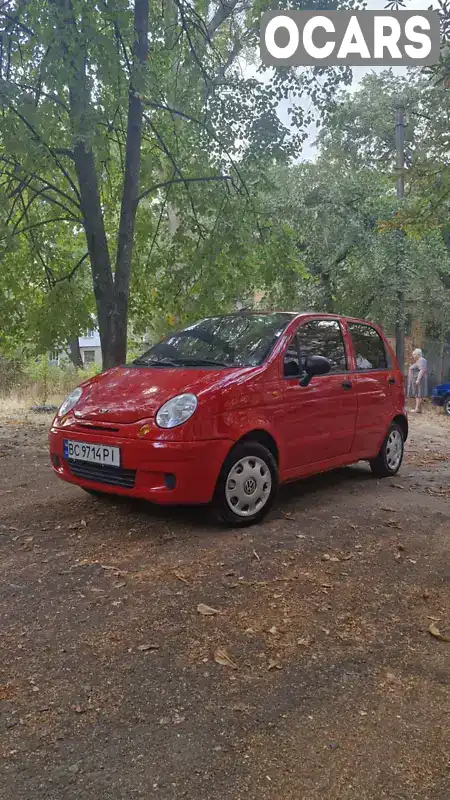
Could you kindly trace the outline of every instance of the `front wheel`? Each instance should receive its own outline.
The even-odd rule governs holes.
[[[376,458],[369,462],[372,471],[375,476],[381,478],[393,476],[398,472],[403,461],[404,447],[404,435],[400,426],[396,423],[392,423]]]
[[[278,486],[278,472],[275,460],[269,450],[259,443],[250,441],[238,444],[233,448],[225,460],[217,484],[214,497],[214,503],[220,517],[226,522],[238,526],[247,526],[260,522],[269,511],[275,498]]]
[[[450,417],[450,395],[449,395],[445,398],[444,405],[444,414]]]

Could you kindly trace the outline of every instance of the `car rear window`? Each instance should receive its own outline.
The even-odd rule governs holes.
[[[348,328],[352,338],[355,354],[357,370],[362,371],[367,370],[388,369],[388,360],[385,345],[382,339],[376,330],[369,325],[358,323],[348,323]]]

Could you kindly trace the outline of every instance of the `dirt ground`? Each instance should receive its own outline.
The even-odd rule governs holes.
[[[5,800],[131,800],[135,798],[177,800],[448,800],[450,793],[450,644],[429,634],[432,622],[444,636],[450,636],[450,421],[433,413],[412,419],[405,465],[396,479],[376,482],[365,465],[340,470],[283,489],[276,509],[262,526],[244,531],[217,528],[205,509],[158,510],[138,503],[97,500],[56,479],[50,469],[46,446],[47,418],[11,413],[0,417],[0,799]],[[205,616],[197,610],[200,602],[220,612]]]

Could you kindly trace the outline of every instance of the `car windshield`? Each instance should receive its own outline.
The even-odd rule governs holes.
[[[135,365],[168,367],[191,366],[221,366],[225,367],[244,366],[257,366],[263,362],[294,315],[280,312],[271,314],[239,314],[205,319],[180,331],[171,334],[162,341],[152,347],[143,355],[134,361]]]

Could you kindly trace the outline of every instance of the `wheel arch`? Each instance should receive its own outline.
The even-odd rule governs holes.
[[[235,446],[244,442],[256,442],[267,448],[274,458],[278,466],[279,464],[279,450],[277,442],[270,432],[264,429],[257,428],[246,433],[237,440],[234,444]]]
[[[404,439],[405,442],[407,440],[409,432],[409,426],[407,417],[403,414],[398,414],[393,418],[392,422],[398,424],[403,433]]]

